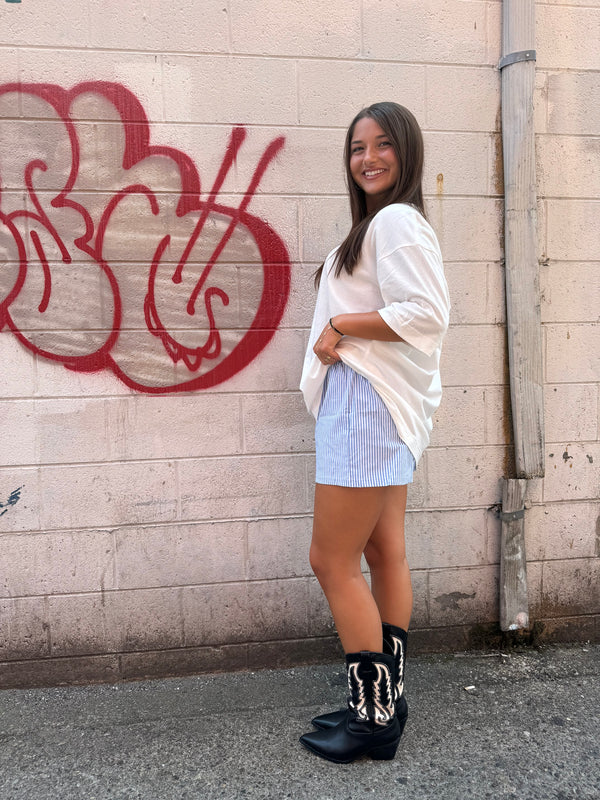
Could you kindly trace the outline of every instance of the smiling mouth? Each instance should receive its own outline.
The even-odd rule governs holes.
[[[363,176],[366,178],[372,178],[377,177],[387,171],[384,169],[379,169],[377,170],[368,170],[363,172]]]

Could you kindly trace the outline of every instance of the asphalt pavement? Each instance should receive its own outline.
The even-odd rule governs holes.
[[[280,800],[362,800],[369,797],[384,800],[456,800],[514,798],[521,800],[600,799],[600,645],[582,644],[502,652],[476,652],[410,658],[407,669],[408,723],[395,760],[383,762],[364,759],[349,765],[337,765],[322,760],[302,748],[297,738],[309,728],[312,715],[340,706],[346,693],[342,664],[103,685],[0,691],[0,800]]]

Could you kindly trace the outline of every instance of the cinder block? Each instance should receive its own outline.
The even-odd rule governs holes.
[[[168,122],[160,123],[154,121],[152,127],[152,144],[173,148],[188,156],[194,164],[198,172],[202,193],[210,194],[224,159],[236,121],[227,120],[222,124],[197,124],[181,125]],[[223,178],[219,190],[219,197],[224,193],[233,194],[239,191],[245,191],[248,185],[248,177],[253,174],[258,162],[254,153],[260,150],[261,156],[269,141],[282,133],[280,128],[268,128],[256,130],[250,127],[246,129],[247,137],[240,148],[237,161]],[[154,190],[174,191],[171,183],[175,180],[181,183],[181,177],[173,162],[165,162],[165,157],[157,157],[144,163],[147,170],[151,165],[154,179],[151,184]],[[110,141],[111,129],[107,126],[98,126],[102,136],[96,147],[119,146],[119,139],[122,135],[118,126],[111,127],[117,142]],[[259,183],[262,188],[269,173]]]
[[[499,263],[458,263],[449,261],[445,265],[445,274],[448,282],[451,301],[450,324],[497,324],[505,321],[504,273]]]
[[[241,399],[234,395],[197,394],[146,396],[139,394],[129,398],[105,400],[107,428],[113,459],[136,459],[183,458],[235,454],[241,452]]]
[[[163,84],[165,88],[165,118],[177,122],[208,123],[275,124],[279,125],[296,124],[297,108],[295,66],[293,60],[211,55],[190,57],[180,56],[163,56]]]
[[[49,47],[58,48],[62,46],[75,47],[85,47],[89,46],[88,3],[80,3],[71,9],[59,0],[50,0],[41,7],[35,3],[24,3],[19,6],[8,6],[3,9],[0,44]]]
[[[291,273],[291,285],[289,299],[282,322],[280,327],[303,328],[309,329],[311,325],[316,301],[316,290],[314,284],[314,274],[317,268],[318,264],[293,263]]]
[[[305,461],[302,456],[250,456],[241,458],[186,460],[179,463],[179,484],[181,496],[182,515],[183,519],[225,519],[303,513],[307,511],[307,490],[305,480]]]
[[[239,152],[238,162],[232,169],[235,191],[245,193],[252,179],[255,170],[269,143],[279,137],[284,136],[284,145],[266,171],[259,184],[259,194],[293,195],[338,194],[345,193],[343,155],[345,131],[340,129],[300,127],[296,126],[284,127],[277,125],[276,127],[250,126],[246,129],[247,136]],[[202,163],[211,161],[205,155],[199,141],[197,148],[191,151],[202,154]],[[212,169],[222,161],[223,146],[218,151],[219,159],[215,166],[207,162],[207,168]]]
[[[485,443],[484,428],[485,416],[484,391],[483,387],[450,387],[445,389],[440,407],[434,416],[434,425],[431,438],[431,445],[435,447],[444,446],[452,446],[481,445]]]
[[[111,654],[107,656],[98,656],[51,659],[46,658],[39,660],[20,661],[2,664],[0,672],[0,687],[8,689],[14,688],[18,689],[38,687],[49,687],[83,685],[98,683],[109,683],[114,684],[123,679],[124,675],[120,669],[119,656]]]
[[[540,69],[600,70],[600,53],[594,43],[600,41],[600,8],[578,8],[571,5],[563,7],[556,5],[539,4],[536,8],[536,25],[537,65]]]
[[[347,127],[360,109],[384,98],[400,102],[411,110],[420,122],[424,122],[425,73],[424,67],[401,64],[352,61],[310,60],[299,61],[298,69],[299,122],[303,125]]]
[[[482,386],[503,384],[506,379],[507,361],[505,331],[503,327],[487,325],[467,326],[456,326],[450,328],[444,343],[441,365],[442,380],[446,387]]]
[[[106,616],[106,593],[95,593],[91,594],[60,594],[48,598],[51,651],[52,657],[74,656],[118,652],[118,636],[116,631],[109,628]]]
[[[106,607],[105,616],[108,636],[116,641],[116,648],[118,652],[137,650],[164,650],[184,646],[184,632],[181,591],[179,588],[157,588],[130,591],[108,592],[105,596]]]
[[[308,610],[309,581],[305,578],[295,579],[288,578],[283,580],[253,581],[247,583],[248,593],[248,609],[252,622],[250,641],[273,641],[306,637],[310,635],[310,624]]]
[[[344,658],[344,654],[337,636],[324,637],[306,638],[298,640],[287,640],[278,642],[250,643],[247,647],[249,670],[294,668],[301,665],[330,663],[334,661],[342,663]]]
[[[497,507],[487,509],[485,513],[486,519],[487,533],[486,564],[499,564],[501,557],[501,543],[502,525],[499,513],[501,509],[501,505],[499,503]]]
[[[228,392],[245,394],[258,391],[273,392],[297,391],[300,381],[303,361],[306,348],[306,331],[280,328],[265,348],[244,368],[226,381],[205,391],[206,394],[213,393],[220,395]]]
[[[0,464],[6,466],[36,464],[36,449],[37,441],[34,408],[33,400],[14,400],[0,400],[0,415],[3,432],[0,438]],[[0,506],[0,513],[5,509]]]
[[[245,574],[245,525],[238,522],[213,523],[135,528],[122,528],[116,532],[117,553],[116,570],[116,585],[121,589],[134,589],[144,587],[169,587],[244,580]]]
[[[492,445],[509,445],[513,440],[513,435],[511,415],[510,385],[498,385],[496,386],[486,386],[484,390],[485,400],[485,443]]]
[[[455,0],[440,5],[436,0],[427,0],[417,5],[411,0],[401,0],[390,5],[386,0],[365,0],[363,11],[363,47],[365,57],[408,62],[449,62],[454,65],[466,63],[480,65],[488,62],[486,16],[487,4],[476,2],[459,2]]]
[[[546,469],[544,484],[544,499],[546,503],[563,500],[596,499],[600,496],[600,471],[598,467],[600,460],[600,443],[580,443],[574,442],[562,444],[552,444],[547,446]]]
[[[174,676],[195,675],[206,673],[242,671],[251,668],[248,659],[248,649],[245,644],[218,647],[194,648],[190,647],[171,650],[147,651],[126,653],[119,655],[120,667],[120,676],[122,680],[138,680],[142,678],[170,678]]]
[[[41,464],[54,463],[95,462],[106,461],[110,456],[110,437],[119,433],[107,425],[104,400],[91,398],[63,398],[59,400],[36,400],[35,405],[35,418],[37,458]]]
[[[598,437],[598,384],[557,384],[546,386],[544,390],[545,408],[545,436],[546,442],[584,441],[595,441]]]
[[[167,649],[182,645],[182,612],[178,589],[153,589],[127,592],[107,592],[103,594],[55,596],[49,599],[53,656],[62,655],[72,655],[152,649]]]
[[[453,133],[428,131],[424,133],[425,145],[424,192],[428,195],[444,194],[453,196],[458,195],[488,195],[489,150],[493,145],[492,137],[486,133]]]
[[[428,570],[419,570],[411,569],[411,580],[413,592],[413,606],[411,618],[411,628],[427,627],[429,624],[430,617],[429,612],[429,576],[430,574]],[[409,649],[410,647],[410,636],[409,638]]]
[[[546,617],[559,617],[583,614],[591,614],[600,612],[600,560],[596,557],[584,559],[573,559],[561,561],[548,561],[543,564],[543,583],[542,602],[540,611]]]
[[[282,581],[266,581],[226,584],[189,588],[182,590],[186,646],[213,645],[228,643],[296,638],[309,635],[308,613],[308,583],[306,579],[288,580]]]
[[[499,603],[498,586],[499,578],[497,565],[464,569],[433,570],[429,576],[430,604],[430,624],[434,627],[463,624],[471,624],[493,622],[499,618]]]
[[[16,339],[10,331],[6,330],[0,333],[0,354],[4,363],[10,365],[10,369],[3,370],[2,380],[3,384],[2,393],[2,398],[10,398],[31,397],[35,390],[35,356],[20,343]]]
[[[347,235],[351,226],[348,202],[345,198],[337,197],[303,199],[300,206],[301,244],[302,262],[308,261],[318,265],[322,264],[330,251],[339,245]]]
[[[150,523],[174,520],[177,512],[177,495],[173,465],[166,462],[135,462],[103,464],[77,467],[45,467],[40,476],[40,510],[43,529],[91,527],[117,525],[146,522]]]
[[[111,372],[104,370],[93,373],[81,373],[66,369],[61,363],[45,359],[44,357],[30,355],[32,368],[35,364],[36,374],[36,397],[66,397],[115,396],[115,395],[128,396],[133,394],[134,390],[129,388]]]
[[[542,196],[553,198],[597,198],[597,188],[600,177],[600,145],[598,139],[588,136],[567,136],[547,135],[537,137],[536,142],[538,193]]]
[[[184,646],[189,647],[247,642],[253,639],[252,632],[252,616],[248,603],[248,585],[245,581],[238,583],[216,584],[205,586],[184,588],[181,592],[184,627]]]
[[[533,103],[534,101],[534,128],[536,133],[541,134],[546,133],[548,129],[548,73],[542,72],[536,70],[535,79]]]
[[[312,517],[284,517],[276,519],[261,519],[247,522],[248,550],[248,580],[311,576],[312,572],[309,561],[309,552],[312,529]]]
[[[282,240],[286,248],[289,259],[296,262],[299,258],[299,232],[298,228],[299,206],[297,199],[293,197],[271,196],[265,193],[257,192],[248,207],[247,211],[268,224]],[[242,198],[238,194],[229,201],[227,196],[223,196],[223,203],[238,210]],[[273,164],[272,169],[277,170],[277,164]]]
[[[428,65],[426,69],[426,128],[431,130],[452,131],[474,131],[490,132],[500,130],[500,75],[496,67],[478,67],[438,66]],[[454,98],[455,102],[448,102],[449,98]]]
[[[488,447],[461,447],[430,449],[427,454],[428,476],[427,509],[435,509],[470,506],[475,507],[488,507],[500,501],[501,494],[502,476],[506,474],[507,448],[487,446]]]
[[[301,394],[297,393],[274,394],[266,393],[244,395],[242,400],[243,410],[244,452],[261,454],[292,452],[314,452],[314,418],[308,413]]]
[[[542,322],[600,322],[600,310],[596,293],[589,288],[595,285],[598,270],[596,261],[575,263],[553,262],[548,266],[540,268],[540,288],[542,300],[541,308]]]
[[[546,380],[550,383],[595,382],[600,374],[600,324],[595,323],[587,324],[554,324],[545,326],[546,344]]]
[[[534,506],[526,511],[526,547],[528,559],[543,561],[551,560],[591,558],[597,555],[597,526],[599,525],[600,513],[597,503],[591,502],[574,502],[570,503],[548,503],[542,506]]]
[[[0,658],[6,661],[23,659],[46,658],[49,654],[48,616],[45,598],[40,597],[0,600]]]
[[[36,82],[59,83],[60,86],[68,89],[79,83],[89,81],[91,76],[102,76],[103,80],[120,84],[132,91],[142,105],[148,120],[163,120],[163,89],[167,90],[162,79],[161,62],[152,53],[131,52],[120,52],[116,59],[114,52],[99,50],[86,49],[84,59],[81,52],[71,49],[74,41],[69,41],[69,49],[56,49],[52,51],[52,58],[48,57],[48,49],[22,48],[20,60],[20,80],[25,83]],[[71,112],[74,119],[103,120],[110,118],[116,121],[121,119],[116,109],[111,110],[111,106],[96,93],[79,97]],[[56,21],[44,7],[44,15],[53,27]]]
[[[596,224],[598,213],[598,203],[592,200],[548,200],[547,204],[548,214],[548,238],[547,257],[554,261],[566,261],[575,262],[596,260],[600,241]]]
[[[23,468],[13,467],[0,470],[0,532],[35,531],[40,529],[40,510],[39,477],[37,468]]]
[[[348,0],[343,4],[336,4],[334,14],[323,14],[323,9],[316,5],[297,0],[288,0],[285,4],[272,0],[233,0],[230,5],[232,40],[232,47],[235,52],[269,54],[278,56],[286,55],[337,58],[351,58],[359,55],[361,31],[361,5],[359,0]]]
[[[406,539],[408,559],[412,569],[421,570],[437,568],[460,567],[486,564],[486,541],[487,537],[486,518],[487,512],[483,509],[454,511],[419,511],[411,512],[406,515]]]
[[[566,71],[548,74],[548,131],[552,133],[580,135],[598,135],[600,131],[600,84],[594,71],[583,72]]]
[[[502,208],[501,201],[495,198],[447,198],[442,195],[426,198],[426,209],[431,223],[437,235],[445,262],[481,262],[494,261],[499,262],[502,256],[502,249],[501,245],[503,233]]]
[[[543,565],[541,562],[533,562],[529,560],[526,567],[527,573],[527,596],[530,625],[538,619],[541,606]]]
[[[225,52],[229,49],[228,38],[228,18],[227,9],[223,4],[216,2],[203,3],[201,8],[192,0],[184,0],[173,6],[166,6],[157,0],[148,3],[143,0],[135,0],[120,8],[119,14],[101,5],[89,4],[90,47],[106,49],[139,49],[142,41],[144,51],[171,52],[183,51],[202,52]]]
[[[488,2],[486,10],[487,34],[487,43],[488,49],[486,62],[492,65],[496,65],[500,62],[501,54],[502,24],[502,4],[497,2]]]
[[[98,530],[61,533],[49,533],[30,535],[7,535],[2,538],[2,560],[0,564],[0,592],[3,597],[42,595],[96,591],[115,588],[113,569],[114,551],[112,533]]]
[[[4,46],[2,50],[3,70],[4,77],[2,82],[12,82],[18,76],[19,60],[19,48],[10,46]],[[3,45],[9,44],[12,45],[17,43],[13,41],[12,32],[7,26],[3,25],[0,42]],[[4,38],[11,38],[10,43],[4,41]],[[15,23],[16,14],[11,21]]]

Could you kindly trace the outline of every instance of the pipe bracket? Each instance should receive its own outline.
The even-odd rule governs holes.
[[[505,67],[521,61],[536,61],[536,50],[525,50],[523,51],[516,51],[506,55],[501,58],[498,65],[498,69],[501,70]]]
[[[499,518],[504,522],[510,522],[518,520],[524,518],[525,514],[525,509],[508,512],[500,511]]]

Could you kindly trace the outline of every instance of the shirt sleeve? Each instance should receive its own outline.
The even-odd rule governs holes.
[[[377,259],[377,275],[385,307],[379,310],[380,315],[390,328],[412,346],[429,356],[440,346],[448,326],[450,303],[440,253],[417,244],[399,246],[393,252]]]

